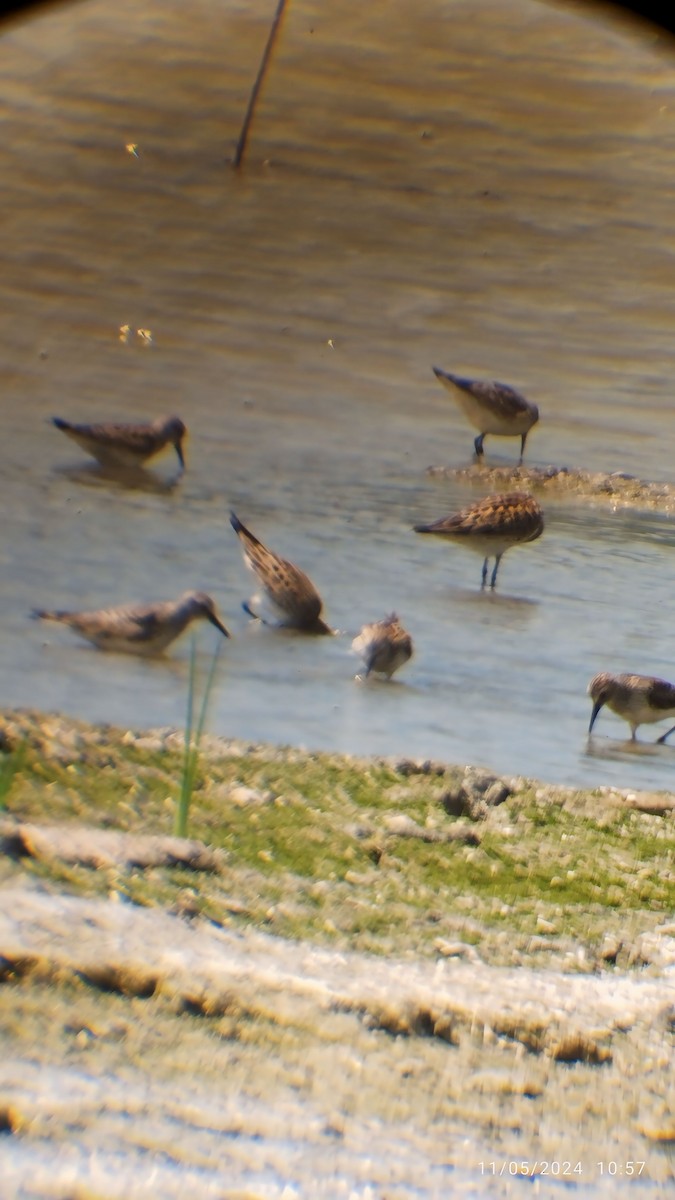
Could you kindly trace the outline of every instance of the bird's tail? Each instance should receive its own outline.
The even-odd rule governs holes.
[[[67,612],[61,611],[34,609],[29,614],[31,619],[38,620],[38,619],[43,620],[60,621],[67,620],[71,614]]]
[[[262,546],[262,544],[240,520],[234,512],[230,512],[230,520],[232,527],[236,533],[257,546]]]

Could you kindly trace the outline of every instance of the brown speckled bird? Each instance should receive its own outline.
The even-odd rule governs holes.
[[[186,427],[179,417],[159,417],[152,422],[135,424],[120,423],[74,424],[57,417],[53,418],[53,424],[104,466],[111,467],[138,468],[168,445],[174,446],[182,471],[185,467],[183,441],[187,435]]]
[[[321,617],[322,600],[312,582],[302,570],[289,561],[272,552],[247,529],[235,514],[231,512],[230,521],[243,546],[245,563],[256,576],[263,590],[263,596],[254,596],[242,606],[249,615],[266,623],[272,623],[278,626],[318,634],[329,634],[333,632]],[[266,600],[273,620],[268,622],[260,609],[264,608]]]
[[[589,728],[590,734],[600,711],[605,705],[628,723],[631,730],[631,739],[636,741],[636,730],[641,724],[658,722],[675,716],[675,685],[656,677],[628,674],[613,675],[604,671],[593,678],[588,687],[588,692],[594,702]],[[675,731],[675,725],[656,741],[663,744],[668,736]]]
[[[397,615],[393,613],[381,620],[363,626],[360,633],[352,642],[352,651],[362,655],[365,667],[365,679],[372,673],[383,675],[389,680],[397,669],[406,663],[413,654],[412,638],[402,626]]]
[[[494,589],[500,562],[505,552],[513,546],[532,541],[540,536],[544,528],[543,514],[540,506],[530,494],[516,492],[489,496],[457,513],[429,524],[414,526],[415,532],[440,536],[461,543],[484,556],[481,580],[483,589],[487,581],[489,557],[495,556],[495,564],[489,587]]]
[[[433,367],[434,373],[441,383],[453,394],[469,421],[480,432],[474,443],[476,455],[482,457],[484,438],[489,434],[501,436],[521,436],[520,462],[522,462],[527,436],[531,428],[539,419],[538,407],[515,389],[498,381],[483,381],[467,379]]]
[[[188,591],[176,600],[145,604],[132,604],[98,610],[78,612],[66,611],[35,610],[31,615],[35,618],[58,622],[65,625],[100,649],[148,656],[161,654],[195,619],[205,618],[226,637],[230,636],[218,615],[213,600],[203,592]]]

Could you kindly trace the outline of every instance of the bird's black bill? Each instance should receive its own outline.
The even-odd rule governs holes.
[[[229,632],[219,619],[215,614],[207,614],[207,618],[211,624],[215,626],[225,637],[229,638],[230,636]]]
[[[603,706],[603,702],[597,701],[593,708],[588,731],[589,735],[592,731],[595,722],[599,712]]]

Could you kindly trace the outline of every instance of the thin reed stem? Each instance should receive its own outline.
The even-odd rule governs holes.
[[[256,104],[273,50],[286,5],[286,0],[279,0],[257,75],[252,88],[233,160],[233,165],[235,169],[239,168],[245,152],[251,123],[253,118]]]

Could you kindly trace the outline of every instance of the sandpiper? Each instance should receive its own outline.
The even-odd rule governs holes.
[[[233,511],[230,515],[230,521],[243,546],[245,563],[253,571],[262,587],[264,595],[253,597],[242,606],[249,615],[266,623],[271,623],[255,608],[262,608],[266,601],[271,611],[273,625],[320,634],[328,634],[333,632],[321,618],[322,600],[312,582],[301,569],[265,547],[243,524]]]
[[[602,672],[593,678],[588,687],[588,693],[594,702],[589,727],[590,734],[600,711],[605,705],[628,723],[631,729],[631,740],[636,740],[636,731],[641,724],[649,724],[675,717],[675,685],[657,677],[645,676],[634,674],[613,674]],[[675,731],[675,725],[656,741],[663,744],[668,736]]]
[[[403,665],[411,658],[413,651],[412,639],[401,624],[397,615],[393,613],[379,621],[364,625],[360,633],[352,642],[352,650],[363,656],[366,679],[372,673],[380,674],[390,679],[396,670]]]
[[[495,381],[480,381],[464,378],[433,367],[434,373],[441,383],[452,392],[470,422],[480,432],[474,443],[476,455],[482,457],[484,437],[488,434],[503,436],[521,436],[520,462],[522,462],[528,432],[539,419],[538,408],[518,391],[508,385]]]
[[[214,601],[202,591],[188,591],[176,600],[145,604],[132,604],[98,610],[81,612],[36,610],[31,614],[34,618],[61,622],[100,649],[144,655],[159,655],[196,619],[205,618],[226,637],[231,636],[217,614]]]
[[[53,418],[53,424],[91,455],[103,466],[111,467],[138,468],[168,445],[174,445],[181,469],[185,468],[183,441],[187,434],[186,427],[180,417],[159,417],[152,422],[135,424],[125,423],[74,424],[57,417]]]
[[[460,542],[484,556],[481,587],[486,587],[489,557],[495,556],[495,564],[489,585],[494,590],[500,561],[505,552],[513,546],[532,541],[540,536],[544,528],[543,512],[537,502],[530,494],[516,492],[489,496],[457,513],[429,524],[414,526],[415,532],[436,535]]]

